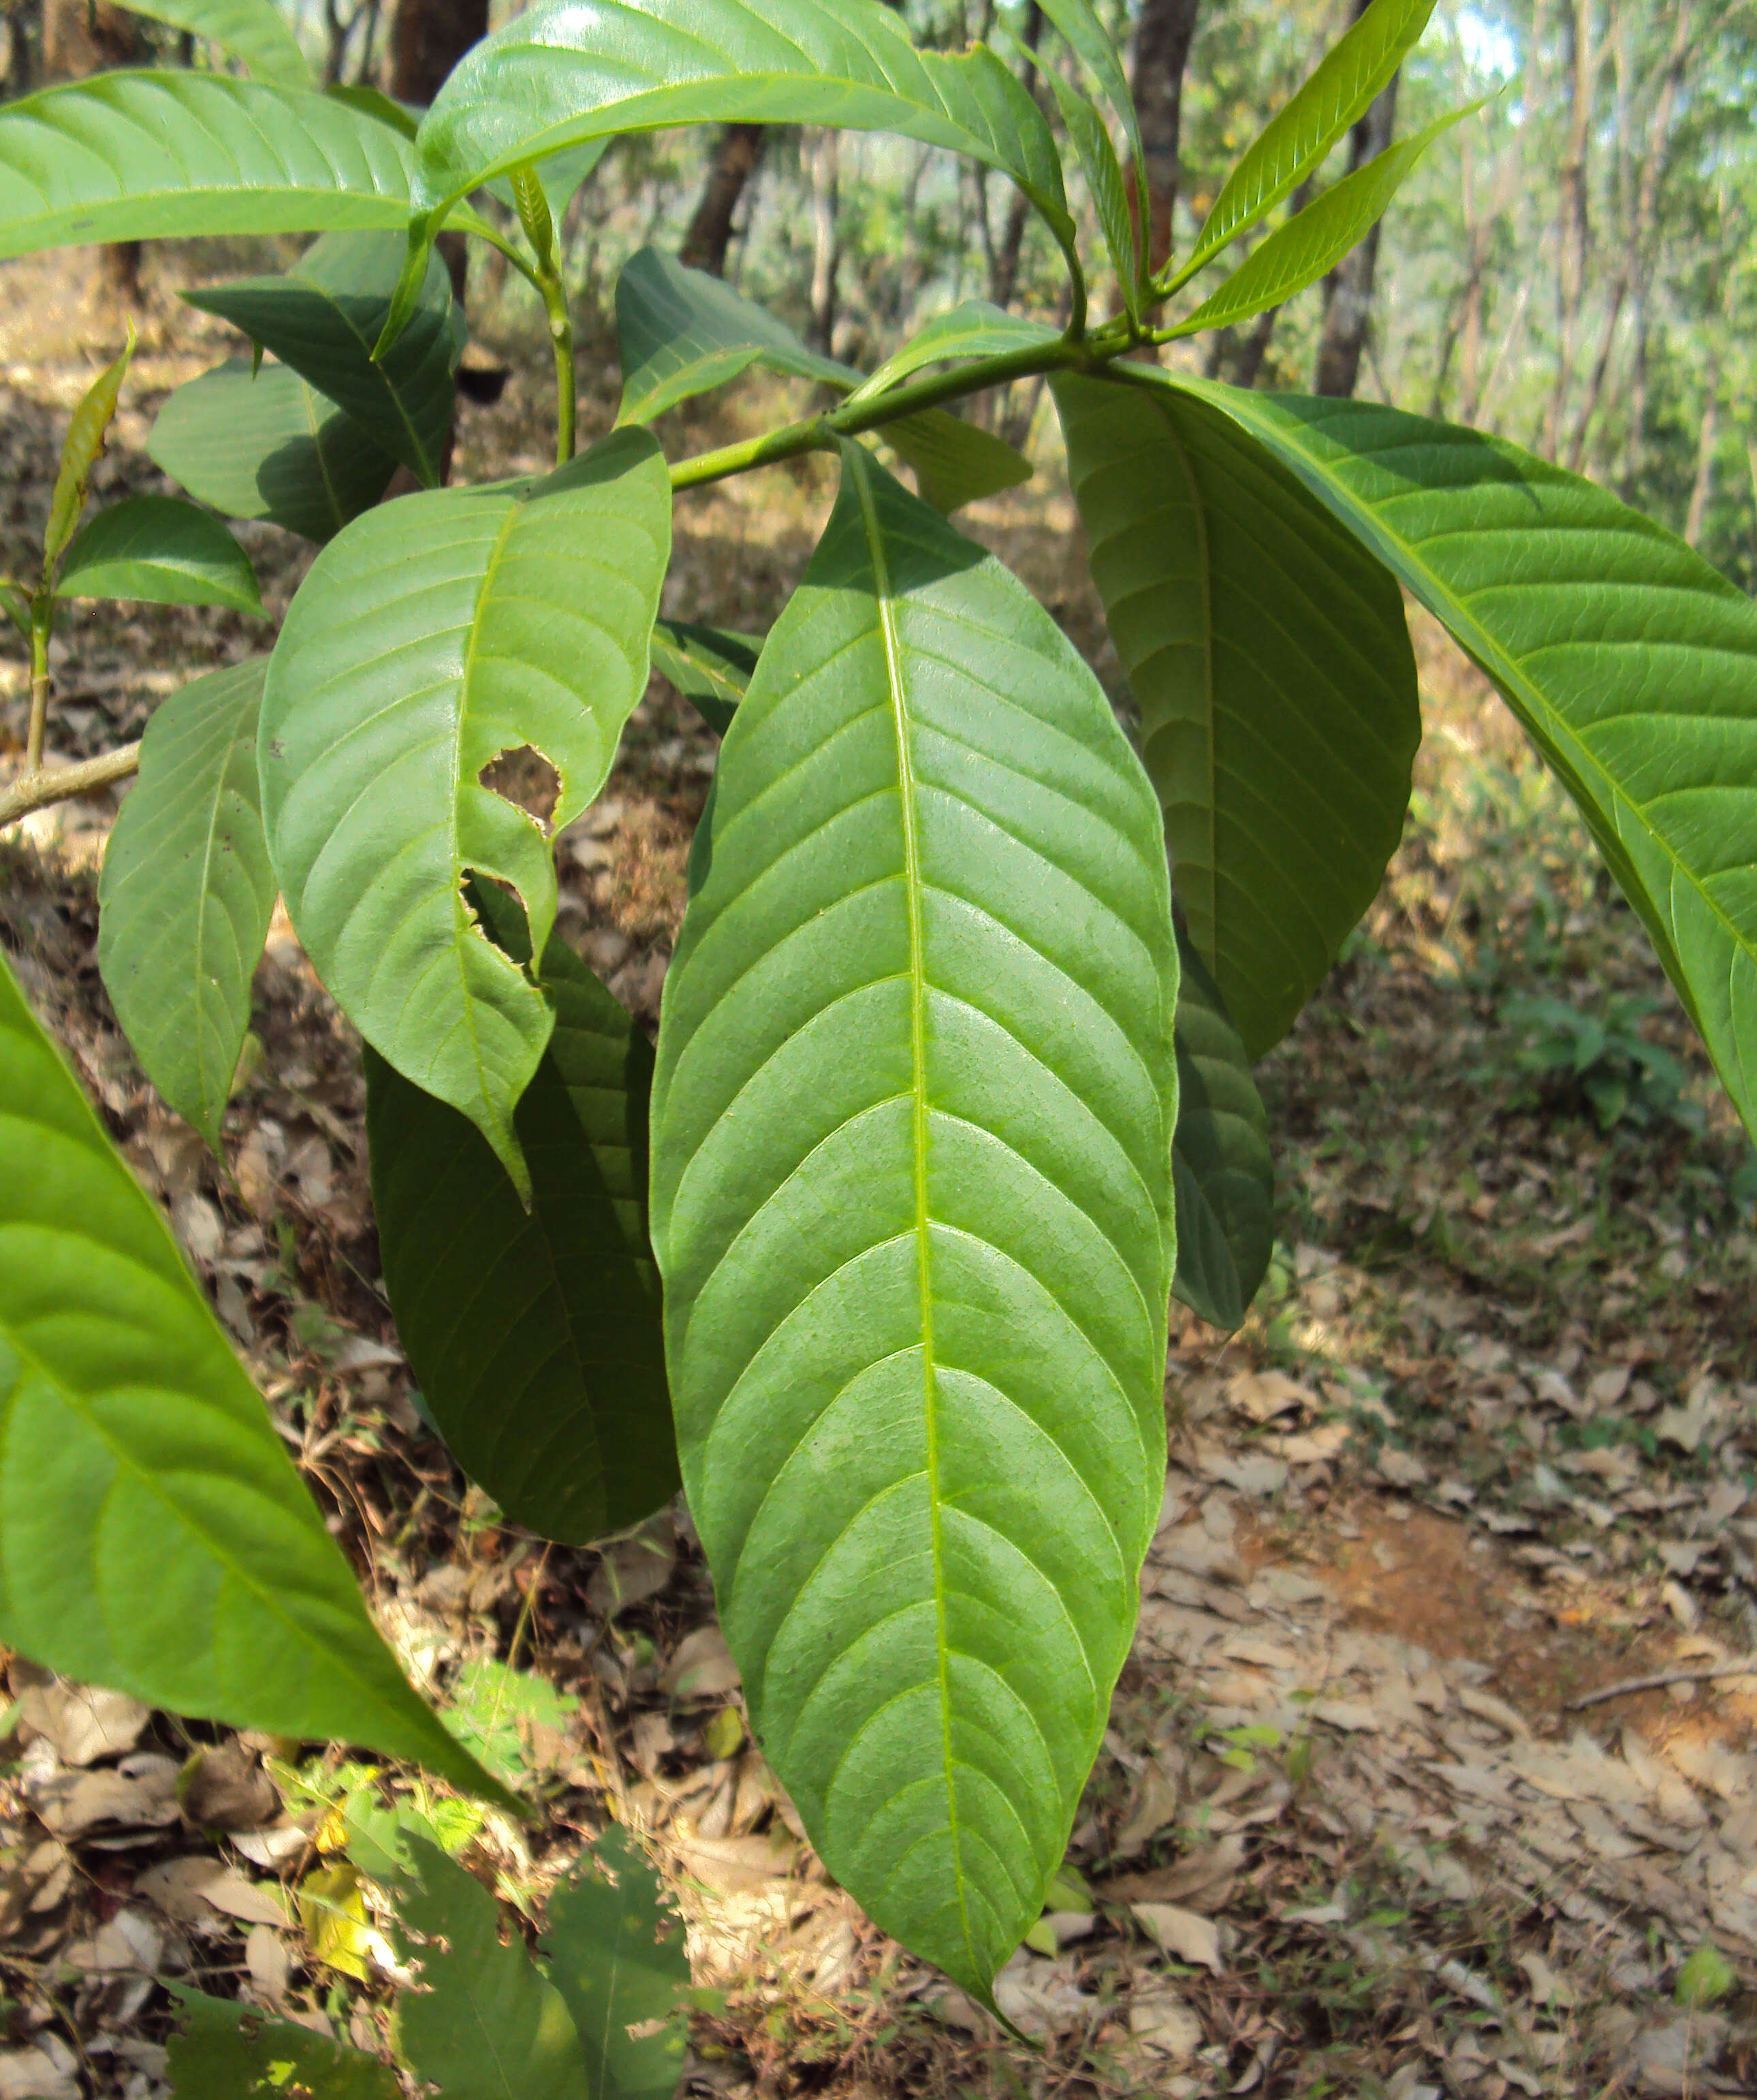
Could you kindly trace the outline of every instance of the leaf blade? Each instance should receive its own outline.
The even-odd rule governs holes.
[[[130,11],[205,38],[243,61],[254,77],[289,89],[311,89],[316,84],[313,73],[290,24],[270,0],[130,0]]]
[[[221,606],[263,617],[263,611],[254,571],[244,550],[219,518],[181,499],[158,496],[128,496],[97,513],[74,537],[63,558],[55,586],[55,597]]]
[[[176,2100],[281,2100],[289,2089],[321,2093],[325,2100],[399,2100],[400,2089],[395,2071],[376,2058],[343,2047],[301,2025],[271,2018],[237,2001],[221,2001],[175,1983],[169,1985],[178,2005],[169,2039],[168,2074]]]
[[[664,2100],[676,2089],[682,2069],[686,2040],[678,2023],[678,1995],[691,1981],[680,1923],[662,1905],[663,1886],[648,1860],[623,1826],[611,1823],[551,1895],[541,1951],[551,1980],[566,2000],[587,2052],[588,2072],[594,2100]],[[630,2033],[662,2022],[664,2032]],[[596,1870],[609,1867],[614,1883]]]
[[[1242,1041],[1200,957],[1180,929],[1180,987],[1176,1027],[1180,1110],[1172,1147],[1177,1224],[1177,1261],[1173,1293],[1211,1324],[1230,1331],[1242,1326],[1273,1254],[1274,1177],[1265,1113]]]

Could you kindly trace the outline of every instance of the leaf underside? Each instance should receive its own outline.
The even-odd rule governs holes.
[[[158,1214],[117,1154],[0,960],[0,1642],[68,1675],[122,1690],[165,1710],[307,1740],[352,1741],[419,1761],[474,1793],[498,1793],[408,1688],[369,1621],[353,1577]]]
[[[742,699],[758,658],[762,638],[705,624],[661,620],[656,623],[651,645],[652,666],[695,706],[711,728],[723,737],[736,706]]]
[[[1384,566],[1231,423],[1185,395],[1060,374],[1051,382],[1066,435],[1070,475],[1111,634],[1141,710],[1143,758],[1163,805],[1176,887],[1193,942],[1213,975],[1252,1061],[1285,1035],[1375,894],[1400,838],[1420,726],[1415,668],[1399,591]]]
[[[310,89],[314,84],[312,74],[290,23],[271,0],[132,0],[130,11],[208,39],[244,62],[254,77],[289,89]]]
[[[1176,971],[1161,828],[1150,790],[1091,673],[1022,586],[852,447],[845,448],[842,495],[804,583],[775,626],[722,749],[708,877],[690,907],[666,985],[654,1098],[654,1221],[684,1478],[757,1729],[829,1868],[881,1925],[986,1999],[995,1970],[1038,1912],[1096,1749],[1133,1621],[1136,1577],[1161,1493]]]
[[[60,567],[55,589],[57,597],[223,606],[260,615],[262,609],[256,579],[248,558],[220,518],[181,499],[161,496],[129,496],[97,512],[71,541]]]
[[[1746,1127],[1757,1132],[1757,606],[1675,536],[1591,483],[1494,439],[1394,410],[1352,402],[1262,395],[1180,377],[1177,390],[1201,397],[1270,451],[1425,604],[1496,685],[1580,807],[1614,874],[1638,911]]]

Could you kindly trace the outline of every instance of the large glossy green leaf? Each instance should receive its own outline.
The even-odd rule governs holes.
[[[1392,77],[1426,28],[1435,0],[1374,0],[1242,157],[1224,185],[1201,229],[1191,255],[1175,274],[1181,283],[1291,192],[1362,115]]]
[[[461,312],[452,301],[448,271],[435,254],[408,324],[382,360],[374,363],[372,354],[400,271],[405,243],[395,232],[338,232],[322,236],[285,274],[241,279],[184,293],[188,302],[230,322],[317,388],[430,488],[439,483],[452,424],[457,368],[465,336]]]
[[[153,602],[224,606],[260,615],[263,611],[256,580],[247,555],[219,518],[181,499],[161,496],[129,496],[98,512],[70,542],[59,571],[55,594],[66,599],[112,598]]]
[[[611,1823],[569,1875],[556,1884],[548,1902],[548,1929],[540,1947],[550,1979],[565,1999],[585,2045],[592,2100],[667,2100],[679,2085],[685,2050],[679,1996],[691,1979],[681,1921],[661,1904],[662,1887],[653,1868],[625,1829]]]
[[[258,752],[270,854],[294,924],[324,983],[366,1039],[407,1078],[470,1117],[528,1193],[511,1116],[548,1043],[554,1016],[540,990],[476,925],[462,891],[469,871],[508,883],[523,901],[538,953],[553,924],[557,892],[551,846],[536,820],[480,783],[482,770],[504,751],[532,746],[558,774],[557,828],[586,808],[607,775],[623,725],[647,682],[649,636],[670,548],[670,490],[662,455],[646,431],[625,430],[541,481],[417,493],[359,518],[321,553],[295,599],[270,665]]]
[[[303,1739],[350,1740],[421,1761],[473,1793],[499,1794],[408,1687],[372,1626],[351,1575],[158,1213],[121,1159],[0,959],[0,1642],[68,1675],[121,1689],[172,1711]]]
[[[1180,986],[1175,1029],[1180,1103],[1172,1150],[1178,1247],[1173,1292],[1210,1323],[1232,1331],[1242,1325],[1268,1268],[1273,1249],[1274,1180],[1265,1112],[1243,1044],[1219,991],[1199,955],[1180,929]]]
[[[205,38],[245,64],[252,75],[260,80],[290,89],[310,89],[315,85],[312,72],[289,20],[270,0],[129,0],[129,11]]]
[[[1371,229],[1433,140],[1481,105],[1477,104],[1447,113],[1389,148],[1335,184],[1265,239],[1225,283],[1172,333],[1184,335],[1226,327],[1279,304],[1326,275]]]
[[[223,1115],[249,1022],[251,979],[267,934],[276,889],[263,836],[257,778],[256,728],[267,660],[260,659],[202,677],[160,704],[142,738],[139,774],[112,832],[100,880],[99,968],[118,1019],[148,1075],[166,1101],[219,1151]]]
[[[380,2060],[288,2021],[276,2019],[236,2000],[219,2000],[173,1983],[170,1987],[178,2005],[169,2040],[167,2072],[174,2100],[400,2100],[400,2089],[395,2070]]]
[[[1274,456],[1436,615],[1497,686],[1581,808],[1612,871],[1641,916],[1746,1124],[1757,1132],[1757,606],[1675,537],[1593,485],[1499,439],[1364,403],[1261,395],[1182,378],[1176,385],[1220,410]]]
[[[120,72],[46,90],[0,109],[0,258],[75,243],[235,233],[263,234],[329,227],[398,226],[408,215],[409,146],[392,130],[331,98],[194,72]]]
[[[652,666],[693,704],[715,732],[723,736],[734,710],[743,698],[758,658],[762,638],[700,624],[659,620],[654,626],[651,650]]]
[[[155,462],[197,498],[234,518],[267,520],[321,544],[382,496],[397,461],[350,417],[287,367],[267,360],[253,373],[251,359],[227,361],[174,390],[161,408],[146,448]]]
[[[1415,669],[1400,595],[1386,569],[1234,426],[1187,395],[1071,374],[1052,381],[1067,442],[1070,479],[1088,538],[1089,560],[1119,656],[1141,710],[1143,757],[1163,804],[1176,886],[1195,946],[1215,977],[1251,1057],[1260,1057],[1286,1033],[1370,902],[1401,835],[1420,726]]]
[[[497,1901],[468,1871],[417,1836],[405,1845],[410,1865],[397,1881],[399,1920],[426,1943],[415,1950],[424,1989],[404,1991],[398,1999],[395,2031],[398,2052],[418,2080],[437,2086],[444,2100],[597,2100],[588,2082],[583,2045],[561,1993],[539,1973],[516,1932],[503,1944]]]
[[[708,877],[690,904],[665,988],[654,1101],[653,1220],[684,1479],[756,1729],[828,1866],[880,1925],[986,1998],[996,1967],[1038,1913],[1104,1726],[1162,1483],[1176,966],[1161,827],[1151,791],[1092,674],[1022,585],[849,445],[840,501],[802,585],[776,624],[722,747]]]
[[[386,1290],[401,1338],[433,1418],[459,1462],[515,1522],[552,1541],[584,1545],[642,1520],[676,1491],[678,1479],[664,1357],[659,1289],[647,1228],[647,1106],[653,1053],[641,1029],[557,934],[550,936],[541,976],[556,1016],[554,1034],[515,1113],[515,1129],[532,1178],[527,1212],[483,1137],[463,1115],[413,1086],[369,1050],[369,1130],[374,1204]]]

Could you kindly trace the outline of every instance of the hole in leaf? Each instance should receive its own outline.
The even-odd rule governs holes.
[[[554,764],[532,747],[525,745],[501,752],[483,767],[478,777],[480,784],[532,817],[548,833],[561,790],[561,778]]]

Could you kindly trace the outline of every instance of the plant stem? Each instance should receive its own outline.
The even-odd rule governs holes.
[[[576,448],[576,406],[574,338],[565,289],[558,271],[545,271],[536,280],[544,300],[555,362],[557,385],[557,465],[565,465],[574,457]]]
[[[52,622],[53,599],[41,592],[30,601],[30,658],[29,709],[26,750],[26,775],[34,774],[41,767],[51,685],[46,653]]]
[[[138,770],[140,747],[138,741],[82,763],[46,771],[35,769],[26,772],[8,788],[0,789],[0,829],[39,808],[91,792],[132,774]]]

